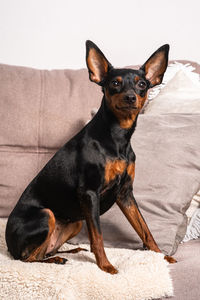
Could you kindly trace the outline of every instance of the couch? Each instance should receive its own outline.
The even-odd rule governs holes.
[[[197,239],[182,243],[192,215],[188,217],[186,213],[191,206],[192,201],[200,189],[200,141],[199,137],[200,127],[200,89],[198,81],[200,70],[200,65],[196,63],[187,61],[172,62],[163,85],[152,91],[149,96],[149,100],[144,110],[139,117],[137,128],[132,138],[132,145],[136,155],[136,176],[134,184],[134,195],[156,241],[164,254],[173,255],[179,263],[169,266],[174,288],[174,300],[198,299],[200,295],[198,284],[200,249],[200,240]],[[100,106],[102,95],[100,88],[88,80],[88,73],[86,69],[76,70],[39,70],[28,68],[0,64],[0,71],[0,176],[0,218],[7,218],[24,189],[31,180],[54,154],[56,150],[82,128],[91,119],[91,110],[96,109]],[[106,247],[133,249],[142,249],[141,242],[115,205],[101,217],[102,229]],[[74,243],[88,243],[85,225],[82,232],[70,242]],[[130,66],[135,69],[139,66]]]

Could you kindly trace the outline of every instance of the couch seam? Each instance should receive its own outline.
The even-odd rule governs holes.
[[[55,152],[54,150],[50,151],[43,151],[39,150],[33,151],[19,151],[15,150],[15,151],[4,150],[0,150],[0,153],[19,153],[34,154],[38,154],[36,155],[43,154],[48,154],[52,153],[51,154],[56,152],[58,149],[55,149]]]
[[[39,169],[39,156],[41,141],[41,136],[42,120],[42,107],[44,95],[44,70],[40,70],[40,94],[39,101],[38,118],[38,132],[37,151],[37,172]]]

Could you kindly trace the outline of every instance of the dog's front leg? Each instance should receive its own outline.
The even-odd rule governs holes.
[[[89,191],[85,192],[80,195],[80,200],[81,206],[87,225],[90,242],[91,248],[91,252],[93,252],[95,256],[98,265],[100,269],[111,274],[115,274],[118,272],[117,271],[108,260],[106,256],[103,243],[103,239],[100,226],[100,221],[99,212],[100,206],[99,199],[95,192],[93,191]]]
[[[142,240],[145,246],[150,250],[157,252],[161,252],[152,235],[141,213],[136,202],[132,193],[131,191],[129,195],[125,200],[120,197],[119,196],[116,202],[128,220],[139,236]],[[174,258],[169,256],[165,256],[165,258],[168,262],[173,263],[177,261]]]

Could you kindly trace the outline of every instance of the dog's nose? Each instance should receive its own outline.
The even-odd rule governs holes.
[[[131,95],[127,95],[125,96],[125,100],[130,103],[134,103],[136,100],[136,96],[132,94]]]

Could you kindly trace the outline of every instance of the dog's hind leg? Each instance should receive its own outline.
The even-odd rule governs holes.
[[[55,228],[53,233],[51,236],[46,253],[47,258],[48,257],[54,255],[57,253],[77,253],[81,251],[87,251],[86,249],[78,247],[78,248],[73,249],[69,250],[59,251],[58,250],[62,245],[70,239],[77,235],[81,230],[82,228],[82,221],[78,221],[73,223],[69,223],[65,224],[56,220]]]
[[[48,259],[44,259],[50,242],[51,241],[51,237],[55,229],[56,220],[54,215],[52,211],[49,209],[43,209],[43,211],[48,218],[48,233],[46,239],[38,246],[33,248],[33,245],[28,245],[24,251],[22,253],[22,261],[27,262],[40,262],[49,263],[64,264],[68,260],[67,259],[59,257],[53,257]],[[30,249],[34,249],[32,250],[30,252]]]

